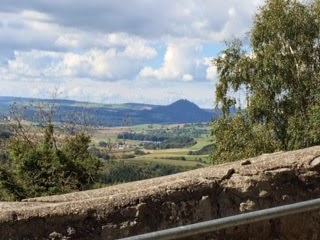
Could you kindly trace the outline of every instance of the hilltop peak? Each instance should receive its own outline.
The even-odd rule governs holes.
[[[192,103],[192,102],[186,99],[180,99],[176,101],[171,104],[176,103]]]
[[[167,106],[170,107],[177,107],[181,108],[182,107],[195,108],[199,109],[199,107],[194,103],[186,99],[182,99],[178,100],[174,102]]]
[[[155,111],[158,116],[161,116],[161,120],[165,122],[176,123],[188,123],[203,122],[207,122],[211,120],[213,116],[212,117],[212,113],[210,113],[200,108],[194,103],[186,99],[181,99],[177,101],[170,104],[170,105],[158,107],[154,109],[154,113]]]

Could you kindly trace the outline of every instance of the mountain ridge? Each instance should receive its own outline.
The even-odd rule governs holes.
[[[131,125],[145,124],[149,123],[156,124],[167,124],[190,123],[194,123],[209,122],[220,114],[220,110],[202,109],[194,103],[186,99],[180,99],[168,105],[158,105],[142,103],[105,104],[101,103],[84,102],[80,101],[56,99],[55,101],[59,106],[60,115],[66,114],[71,111],[82,111],[87,108],[92,115],[98,120],[100,124],[106,126],[122,126],[124,121],[128,122],[129,121]],[[31,101],[35,103],[39,102],[49,103],[53,101],[52,99],[24,98],[0,96],[0,115],[8,115],[10,110],[10,105],[16,102],[23,105],[29,104]]]

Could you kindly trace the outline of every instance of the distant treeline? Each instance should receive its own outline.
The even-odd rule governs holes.
[[[152,142],[144,144],[144,148],[150,150],[159,149],[163,149],[182,148],[189,147],[194,145],[197,143],[195,139],[188,137],[173,137],[160,143]]]
[[[174,131],[158,130],[153,130],[150,134],[126,132],[118,135],[118,139],[126,139],[142,141],[146,141],[146,143],[143,143],[144,148],[150,150],[159,149],[182,148],[192,146],[197,143],[195,139],[187,134],[186,132],[193,136],[195,134],[190,134],[190,132],[185,129],[174,129]],[[195,135],[198,136],[204,132],[200,128]]]
[[[133,133],[127,132],[118,135],[118,139],[126,139],[142,141],[148,141],[159,142],[163,142],[163,141],[168,139],[170,137],[160,136],[152,135],[148,135],[140,133]]]
[[[202,136],[204,134],[209,134],[209,130],[204,127],[206,126],[199,124],[193,124],[191,125],[187,124],[183,127],[177,127],[169,129],[169,128],[156,129],[148,130],[144,132],[139,133],[131,132],[126,132],[118,135],[118,139],[127,139],[143,141],[152,141],[157,142],[157,141],[161,142],[169,139],[173,137],[185,137],[198,138]]]

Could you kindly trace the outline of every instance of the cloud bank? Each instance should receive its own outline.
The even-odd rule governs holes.
[[[256,0],[241,1],[237,0],[203,0],[199,1],[185,0],[157,0],[153,1],[139,0],[107,1],[100,0],[82,1],[71,0],[67,1],[61,0],[50,1],[30,0],[26,1],[14,0],[3,0],[0,7],[0,85],[0,95],[27,97],[46,97],[45,93],[57,85],[66,97],[79,100],[114,102],[144,102],[162,104],[167,104],[180,98],[186,98],[204,107],[213,107],[214,87],[217,80],[216,70],[209,60],[221,50],[221,42],[235,37],[243,38],[252,25],[252,15],[262,1]]]

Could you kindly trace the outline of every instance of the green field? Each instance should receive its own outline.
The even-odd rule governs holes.
[[[117,160],[151,162],[156,163],[167,164],[179,166],[185,166],[196,167],[207,166],[211,163],[207,155],[190,155],[189,151],[197,151],[210,144],[210,134],[208,125],[203,126],[201,125],[187,125],[183,124],[177,125],[178,124],[172,125],[145,124],[141,125],[126,127],[105,128],[97,131],[93,138],[93,143],[97,146],[100,141],[104,141],[106,142],[110,141],[113,143],[124,142],[130,146],[125,149],[115,149],[111,150],[117,155]],[[137,140],[123,139],[117,139],[118,134],[128,131],[136,133],[148,133],[152,134],[153,131],[160,130],[174,131],[176,129],[183,129],[185,128],[187,132],[190,128],[207,131],[207,134],[202,134],[195,139],[197,143],[192,146],[183,148],[152,150],[143,149],[143,146],[139,145],[141,141]],[[138,155],[133,158],[127,159],[121,157],[122,155],[129,154],[134,154],[134,149],[138,149],[144,152],[146,155]]]

